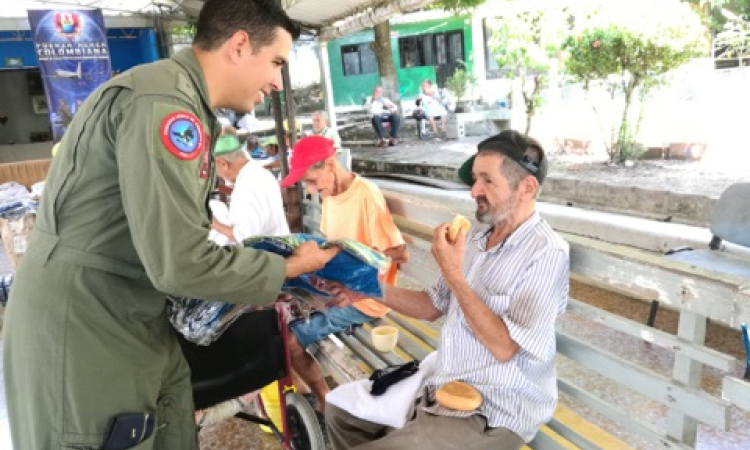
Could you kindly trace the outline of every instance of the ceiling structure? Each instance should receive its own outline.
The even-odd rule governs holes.
[[[282,6],[292,18],[312,29],[319,31],[323,39],[330,39],[354,32],[404,13],[420,9],[435,0],[281,0]],[[14,22],[18,24],[25,20],[27,9],[46,9],[66,7],[77,8],[81,7],[102,9],[107,17],[129,17],[133,19],[159,17],[167,19],[185,19],[197,17],[205,0],[19,0],[4,6],[0,13],[0,18],[5,18],[6,23]]]

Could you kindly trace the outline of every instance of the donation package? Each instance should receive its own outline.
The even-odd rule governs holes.
[[[340,247],[342,250],[320,270],[306,274],[298,278],[286,280],[282,286],[281,293],[288,294],[303,303],[312,303],[316,297],[325,299],[330,295],[315,288],[315,279],[321,279],[337,282],[350,290],[375,298],[382,298],[384,292],[381,277],[389,269],[390,259],[380,252],[353,240],[327,240],[307,234],[294,234],[287,236],[261,236],[249,238],[243,242],[244,246],[277,254],[284,257],[290,256],[297,247],[308,241],[316,241],[321,248]],[[226,328],[243,313],[253,309],[253,305],[168,296],[170,301],[169,314],[173,326],[188,340],[200,345],[208,345],[217,339]]]

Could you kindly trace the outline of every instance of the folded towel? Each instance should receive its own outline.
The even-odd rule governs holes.
[[[356,417],[365,420],[399,429],[406,425],[409,413],[415,401],[422,389],[424,380],[434,371],[436,363],[436,352],[431,352],[420,364],[419,370],[413,375],[389,387],[385,393],[379,396],[374,396],[370,393],[373,382],[368,379],[364,379],[341,385],[326,395],[326,402],[344,410]]]

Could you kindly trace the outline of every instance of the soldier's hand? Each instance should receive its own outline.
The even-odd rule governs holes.
[[[302,275],[322,269],[325,265],[329,261],[339,253],[341,249],[338,247],[334,247],[326,249],[321,249],[315,241],[308,241],[297,247],[291,256],[287,258],[286,274],[286,278],[296,278]]]

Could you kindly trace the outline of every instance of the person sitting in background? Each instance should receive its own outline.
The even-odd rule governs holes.
[[[279,158],[279,145],[276,136],[270,136],[261,143],[265,154],[263,158],[257,160],[262,167],[271,171],[276,177],[280,173],[281,167],[281,162]]]
[[[379,146],[383,147],[387,145],[394,146],[398,138],[398,133],[400,126],[400,118],[395,103],[383,96],[383,88],[380,86],[376,86],[372,93],[371,99],[367,104],[368,109],[371,116],[371,123],[377,134],[379,141]],[[383,126],[383,122],[390,122],[390,139],[386,139],[386,137]]]
[[[225,224],[213,217],[211,228],[227,238],[230,244],[240,243],[248,237],[257,235],[274,236],[288,235],[289,231],[284,211],[280,190],[276,178],[259,164],[248,157],[246,151],[235,135],[223,134],[217,141],[214,152],[217,175],[225,180],[226,184],[234,186]]]
[[[352,239],[381,251],[391,258],[393,263],[386,276],[386,284],[396,284],[397,264],[408,262],[408,250],[379,189],[374,183],[363,179],[344,168],[338,160],[331,140],[320,136],[309,136],[303,138],[296,144],[291,158],[289,175],[281,182],[281,187],[286,188],[302,180],[310,193],[319,193],[322,198],[322,211],[320,229],[327,239]],[[315,360],[306,350],[310,345],[347,328],[369,322],[387,314],[388,308],[376,301],[364,299],[358,302],[313,313],[308,322],[303,320],[290,323],[289,327],[292,332],[289,343],[292,366],[305,383],[309,386],[318,401],[317,409],[323,413],[325,406],[325,396],[330,390]]]
[[[254,108],[251,112],[244,114],[241,118],[237,120],[237,128],[242,131],[247,132],[251,132],[255,129],[258,124],[258,120],[255,115],[255,111]],[[261,103],[263,100],[261,97]]]
[[[230,109],[226,108],[219,108],[214,111],[217,119],[223,128],[230,127],[234,128],[236,123],[237,117],[236,113]]]
[[[258,137],[254,135],[248,135],[245,144],[245,148],[248,153],[252,159],[263,159],[265,156],[265,152],[263,148],[260,144]]]
[[[290,235],[278,182],[272,174],[247,156],[246,150],[238,140],[233,127],[227,127],[229,131],[219,137],[214,147],[214,154],[217,175],[228,185],[234,186],[228,208],[220,200],[210,200],[209,205],[213,215],[209,240],[221,246],[232,245],[240,245],[244,239],[255,235],[274,236]],[[202,427],[232,416],[252,402],[260,391],[256,391],[205,410],[196,411],[196,422]],[[251,144],[251,137],[257,146],[257,138],[250,136],[247,142]]]
[[[440,132],[444,134],[445,130],[446,120],[449,113],[447,106],[443,104],[443,100],[436,86],[428,78],[421,83],[422,93],[418,98],[425,113],[425,117],[429,120],[434,136],[439,137],[436,119],[440,119]]]
[[[312,118],[312,135],[317,135],[325,137],[333,141],[334,148],[338,151],[341,147],[341,139],[339,135],[336,131],[329,127],[329,117],[327,112],[323,110],[318,110],[313,113]]]

